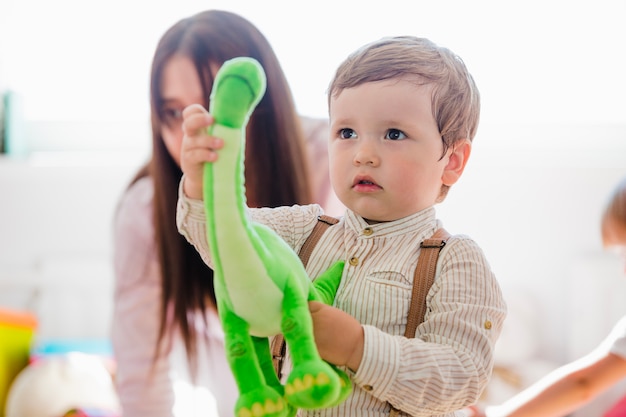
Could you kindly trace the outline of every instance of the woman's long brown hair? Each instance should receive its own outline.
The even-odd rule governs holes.
[[[290,89],[278,60],[266,38],[247,20],[230,12],[210,10],[179,21],[166,32],[158,43],[152,63],[150,91],[153,144],[151,159],[138,172],[131,184],[144,176],[152,176],[154,184],[154,219],[162,286],[159,341],[154,354],[159,355],[161,343],[170,328],[177,326],[180,330],[190,359],[196,361],[196,336],[193,323],[194,317],[215,306],[215,296],[213,284],[213,271],[203,262],[195,249],[178,233],[175,220],[178,188],[182,172],[165,147],[161,133],[163,100],[160,89],[163,68],[174,54],[187,56],[195,63],[206,100],[203,104],[207,109],[213,81],[210,65],[220,66],[224,61],[239,56],[250,56],[259,61],[267,74],[267,90],[248,122],[245,175],[248,205],[274,207],[283,205],[306,204],[312,201],[303,136]]]

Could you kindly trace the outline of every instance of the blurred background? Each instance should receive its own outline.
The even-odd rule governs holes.
[[[337,65],[358,46],[383,36],[407,34],[427,37],[459,54],[472,72],[482,94],[481,124],[465,174],[437,210],[448,231],[470,235],[482,246],[500,281],[511,310],[499,348],[499,365],[518,376],[517,382],[506,381],[487,394],[498,400],[551,369],[586,353],[602,340],[619,317],[626,313],[626,277],[619,259],[602,251],[598,221],[609,192],[626,173],[626,50],[625,0],[539,1],[514,2],[446,0],[435,2],[389,0],[375,7],[357,0],[302,2],[241,0],[154,2],[54,0],[1,0],[0,5],[0,186],[0,307],[31,311],[38,317],[37,340],[107,341],[112,303],[111,222],[117,198],[135,170],[147,157],[150,144],[148,93],[149,68],[156,43],[164,31],[178,19],[208,8],[232,10],[254,22],[274,47],[289,80],[300,114],[326,118],[326,87]],[[594,416],[626,391],[623,384],[577,413],[577,417]]]

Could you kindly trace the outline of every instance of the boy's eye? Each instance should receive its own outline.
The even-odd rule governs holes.
[[[344,128],[339,130],[339,137],[343,139],[347,139],[356,138],[357,136],[355,131],[349,128]]]
[[[394,140],[398,140],[405,139],[406,135],[401,131],[397,129],[389,129],[385,137],[387,139]]]

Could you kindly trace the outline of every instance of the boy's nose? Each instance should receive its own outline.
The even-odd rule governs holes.
[[[358,148],[356,154],[355,152],[353,163],[355,166],[366,165],[376,166],[379,165],[380,160],[374,146],[370,144],[361,144]]]

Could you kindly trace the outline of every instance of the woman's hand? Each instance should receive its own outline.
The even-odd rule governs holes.
[[[364,337],[363,329],[360,323],[350,315],[338,309],[320,302],[310,301],[309,307],[313,321],[314,334],[317,347],[320,354],[323,359],[335,365],[341,366],[345,365],[352,370],[356,371],[360,365],[363,353]]]
[[[218,156],[218,150],[223,147],[223,139],[208,135],[208,129],[214,122],[213,116],[203,107],[197,104],[193,104],[184,109],[182,114],[183,120],[182,128],[183,130],[183,137],[181,147],[181,168],[185,176],[183,187],[184,192],[187,197],[194,199],[202,199],[203,195],[202,184],[203,180],[204,164],[208,162],[213,162],[217,160]]]

